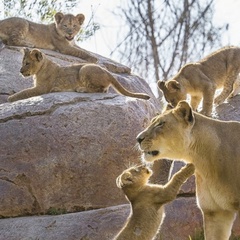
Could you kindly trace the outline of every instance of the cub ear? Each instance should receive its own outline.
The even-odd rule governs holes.
[[[29,53],[31,51],[27,48],[22,48],[20,51],[21,53],[25,55]]]
[[[163,90],[165,87],[165,82],[160,80],[157,82],[157,84],[160,90]]]
[[[33,49],[30,53],[31,58],[34,60],[36,60],[40,62],[43,58],[42,52],[41,52],[37,49]]]
[[[184,121],[188,124],[192,124],[190,125],[194,124],[195,120],[192,110],[191,106],[185,101],[180,101],[177,105],[175,109],[173,111],[174,115],[175,114],[182,119],[184,119]]]
[[[60,12],[57,12],[54,17],[55,17],[55,21],[58,25],[60,23],[64,16],[64,14]]]
[[[168,92],[174,93],[172,92],[176,92],[181,89],[180,83],[175,80],[170,80],[165,83],[166,88],[170,91]]]
[[[76,15],[76,17],[80,25],[82,25],[85,19],[85,16],[83,14],[80,14]]]
[[[174,108],[172,104],[171,103],[167,103],[167,105],[163,108],[162,113],[167,112],[165,111],[172,110]]]

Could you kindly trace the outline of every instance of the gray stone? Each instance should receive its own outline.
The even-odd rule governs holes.
[[[152,93],[147,83],[136,75],[122,74],[114,74],[124,86],[133,91],[140,92],[145,92],[151,95],[151,100],[147,101],[127,97],[114,93],[85,94],[70,92],[52,93],[34,97],[11,103],[0,103],[0,130],[1,134],[0,141],[1,150],[0,175],[0,216],[7,217],[40,214],[45,214],[52,211],[65,212],[73,212],[116,205],[126,202],[125,198],[116,186],[115,179],[129,164],[139,163],[140,153],[135,147],[137,133],[143,129],[154,115],[161,110],[161,106]],[[0,88],[2,93],[7,94],[32,86],[32,79],[24,79],[19,74],[22,56],[18,48],[10,49],[5,48],[0,53],[1,63]],[[55,61],[63,65],[69,65],[77,59],[50,51],[44,51]]]
[[[0,198],[0,215],[5,217],[10,216],[45,213],[52,207],[65,210],[69,212],[109,206],[122,203],[126,200],[117,188],[115,182],[116,177],[130,164],[138,163],[140,153],[134,148],[136,135],[150,119],[155,111],[153,105],[141,100],[130,99],[112,94],[89,94],[67,93],[54,93],[15,102],[0,104],[0,130],[1,134],[0,143],[1,147],[0,180],[1,193]]]
[[[61,240],[111,240],[121,228],[125,221],[129,213],[129,205],[123,205],[78,213],[67,214],[56,216],[41,216],[27,217],[3,219],[0,219],[0,240],[54,240],[52,239]]]

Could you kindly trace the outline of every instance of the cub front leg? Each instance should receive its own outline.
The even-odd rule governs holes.
[[[211,116],[213,105],[214,97],[216,89],[216,88],[212,86],[213,87],[209,87],[209,89],[203,92],[203,102],[202,111],[200,113],[205,115],[207,116]]]
[[[79,47],[77,47],[69,45],[70,46],[59,46],[58,49],[60,53],[61,51],[61,53],[73,56],[78,57],[92,63],[95,63],[99,60],[91,54],[89,53],[85,50]]]
[[[227,76],[227,78],[224,84],[222,92],[215,98],[214,103],[217,105],[222,104],[225,100],[231,93],[233,90],[233,86],[235,81],[236,81],[238,75],[238,71],[237,73],[232,73],[231,75]]]
[[[26,89],[12,95],[8,97],[8,101],[11,102],[28,98],[35,96],[37,96],[45,93],[47,93],[42,90],[35,87],[27,89]]]
[[[187,164],[187,165],[183,167],[176,173],[175,173],[171,179],[167,184],[163,186],[164,194],[160,194],[158,197],[157,195],[155,200],[159,201],[161,203],[165,202],[166,203],[175,199],[178,193],[180,188],[183,184],[189,177],[193,175],[195,168],[193,164]],[[164,198],[165,196],[165,200]]]
[[[204,228],[204,232],[205,240],[229,240],[230,234],[231,236],[231,231],[235,217],[235,213],[230,211],[223,210],[219,210],[217,211],[203,211]]]
[[[191,105],[193,110],[196,111],[197,111],[197,109],[201,101],[202,97],[203,96],[191,96]]]

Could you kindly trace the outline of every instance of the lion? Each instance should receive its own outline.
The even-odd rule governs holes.
[[[179,160],[188,163],[193,163],[195,167],[196,191],[197,203],[203,214],[204,224],[205,240],[225,240],[229,239],[231,233],[231,229],[237,213],[240,213],[240,149],[239,145],[240,123],[233,121],[222,121],[210,118],[193,111],[190,105],[185,101],[180,101],[177,106],[153,118],[148,127],[137,136],[137,140],[142,154],[143,161],[150,162],[160,159],[166,159]]]
[[[231,94],[234,90],[233,85],[237,78],[240,71],[240,48],[236,47],[224,47],[215,52],[214,52],[198,62],[186,64],[180,70],[172,79],[166,81],[166,82],[158,80],[158,86],[162,92],[167,102],[171,103],[172,105],[176,106],[178,102],[187,98],[187,94],[191,95],[191,105],[194,111],[196,111],[202,99],[203,100],[201,113],[205,115],[210,116],[212,112],[213,102],[218,105],[224,102]],[[220,88],[223,88],[222,92],[214,99],[215,91]]]
[[[23,48],[24,55],[20,72],[25,78],[33,75],[34,83],[34,87],[23,90],[8,97],[8,101],[12,102],[19,100],[52,92],[73,91],[83,93],[102,93],[107,92],[109,87],[111,86],[118,92],[123,95],[147,100],[150,98],[147,94],[141,93],[133,93],[124,88],[113,76],[110,72],[97,64],[85,63],[73,65],[65,67],[60,66],[46,57],[46,55],[37,49],[30,50],[27,48]]]
[[[35,23],[22,18],[17,17],[13,17],[5,19],[0,21],[0,37],[4,44],[14,46],[21,46],[26,47],[48,49],[60,52],[61,53],[81,58],[90,62],[96,63],[98,60],[97,58],[81,48],[77,46],[74,42],[74,37],[78,34],[85,19],[85,16],[82,14],[78,14],[75,16],[71,14],[64,14],[60,12],[55,14],[55,22],[48,25]]]
[[[169,202],[175,199],[180,188],[185,181],[193,174],[195,169],[193,164],[188,164],[172,176],[172,178],[165,186],[147,183],[153,172],[145,165],[135,166],[126,170],[119,176],[117,178],[116,182],[118,187],[122,189],[131,205],[131,213],[126,223],[114,239],[115,240],[139,240],[137,239],[146,240],[153,239],[157,233],[163,221],[165,215],[164,212],[164,205]]]

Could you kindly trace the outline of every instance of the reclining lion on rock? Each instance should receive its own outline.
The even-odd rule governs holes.
[[[71,14],[64,14],[59,12],[55,14],[55,22],[48,25],[35,23],[22,18],[16,17],[8,18],[0,21],[0,38],[6,45],[19,46],[48,49],[57,51],[64,54],[70,55],[84,59],[90,62],[97,62],[98,59],[86,51],[75,45],[74,41],[74,37],[78,34],[85,19],[85,16],[82,14],[78,14],[75,16]]]
[[[81,48],[75,44],[74,39],[79,32],[86,17],[82,14],[78,14],[75,16],[71,14],[64,14],[59,12],[55,14],[55,22],[47,25],[45,24],[41,24],[29,21],[25,19],[17,17],[13,17],[5,19],[0,21],[0,45],[2,40],[4,44],[14,46],[20,46],[34,48],[38,48],[47,49],[59,52],[63,54],[69,55],[73,56],[78,57],[87,61],[93,63],[99,62],[99,59],[89,52]],[[110,62],[106,61],[102,64],[109,70],[116,73],[130,73],[131,69],[127,66],[116,64],[112,61]]]
[[[215,120],[194,112],[186,101],[180,101],[176,107],[161,114],[153,118],[149,126],[137,136],[137,140],[141,149],[143,160],[150,162],[160,159],[168,159],[184,161],[188,163],[193,163],[195,167],[196,186],[197,202],[203,214],[204,224],[205,240],[228,240],[231,234],[231,229],[237,213],[240,213],[240,146],[239,142],[240,130],[240,122]]]
[[[141,93],[134,93],[129,91],[122,86],[113,76],[109,71],[96,64],[85,63],[62,67],[47,58],[46,55],[37,49],[30,50],[24,47],[24,55],[22,65],[21,72],[23,76],[27,77],[33,75],[34,81],[34,87],[23,90],[8,97],[8,101],[12,102],[19,100],[52,92],[71,91],[85,93],[102,93],[107,92],[109,87],[111,86],[118,92],[123,95],[147,100],[150,98],[147,94]]]
[[[131,213],[125,225],[113,240],[152,240],[157,233],[164,219],[164,205],[169,202],[175,199],[179,190],[182,185],[194,172],[194,164],[188,164],[176,173],[173,176],[169,182],[163,186],[161,185],[147,183],[149,179],[152,175],[152,171],[144,165],[132,167],[124,171],[116,180],[117,186],[122,189],[131,204]]]

